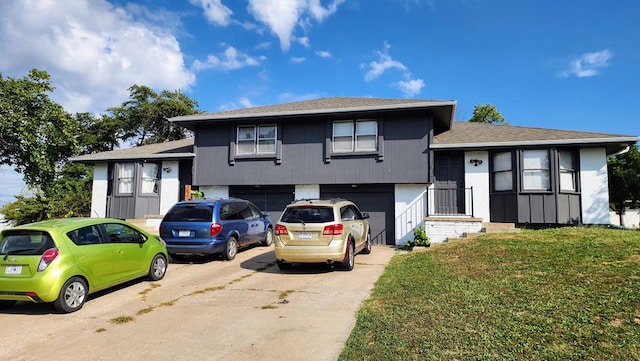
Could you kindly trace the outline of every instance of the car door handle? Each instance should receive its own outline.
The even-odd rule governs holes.
[[[121,254],[125,253],[124,252],[123,250],[117,250],[116,253]]]

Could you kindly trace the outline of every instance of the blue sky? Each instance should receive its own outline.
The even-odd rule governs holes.
[[[0,0],[0,72],[4,76],[23,78],[32,67],[50,72],[56,90],[52,97],[70,112],[103,113],[108,107],[117,106],[128,98],[127,88],[133,84],[148,85],[157,90],[180,90],[199,102],[201,111],[216,111],[333,96],[457,100],[457,120],[469,119],[475,105],[493,103],[512,125],[588,131],[640,136],[640,1],[632,0],[536,0],[144,0]],[[0,172],[0,205],[22,191],[21,178],[5,167]]]

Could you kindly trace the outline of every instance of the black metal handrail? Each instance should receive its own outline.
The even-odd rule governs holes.
[[[427,191],[427,201],[428,205],[427,210],[427,216],[469,216],[473,217],[473,188],[429,188]]]

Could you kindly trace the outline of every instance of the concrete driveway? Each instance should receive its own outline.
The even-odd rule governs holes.
[[[240,252],[234,261],[210,260],[203,262],[170,263],[166,278],[158,282],[138,281],[92,296],[80,311],[70,314],[56,314],[49,305],[21,303],[7,310],[0,310],[0,323],[3,327],[1,360],[194,360],[336,360],[355,323],[355,315],[361,304],[369,295],[374,284],[395,252],[393,248],[376,246],[370,255],[357,255],[355,269],[349,272],[322,265],[300,265],[289,271],[280,271],[275,264],[273,247],[257,247]]]

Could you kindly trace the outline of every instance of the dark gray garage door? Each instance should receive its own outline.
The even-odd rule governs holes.
[[[375,244],[391,245],[395,244],[394,231],[394,215],[395,209],[393,185],[356,185],[355,187],[351,185],[321,185],[320,190],[321,198],[344,198],[352,201],[359,207],[362,212],[367,212],[370,216],[369,220],[370,224],[372,237]]]
[[[262,186],[258,187],[252,186],[230,186],[229,193],[230,197],[234,197],[249,200],[255,204],[260,210],[270,212],[269,218],[274,225],[278,220],[285,207],[294,200],[294,196],[295,186]]]

